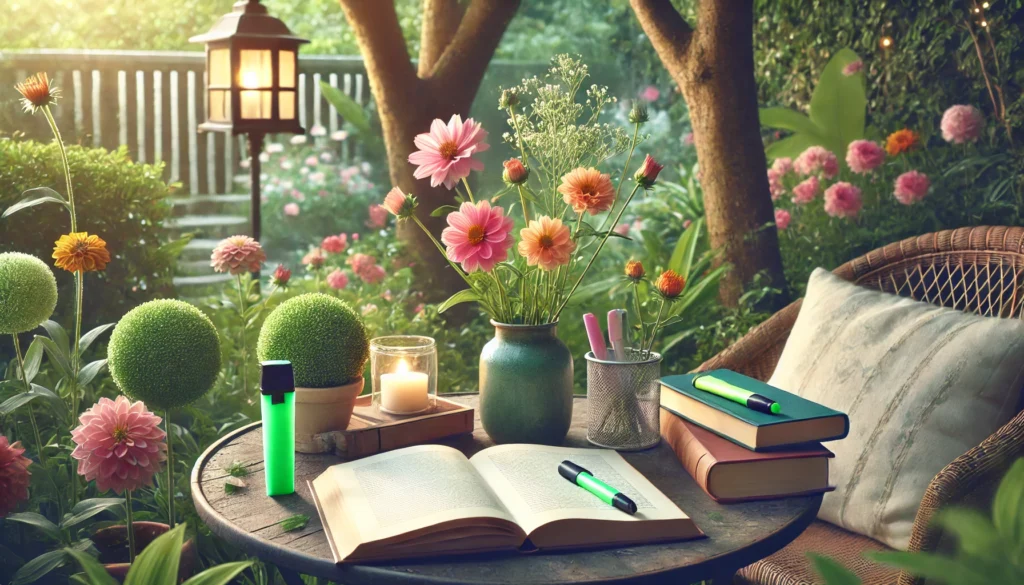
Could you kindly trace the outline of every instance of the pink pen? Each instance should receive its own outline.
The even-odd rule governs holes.
[[[622,315],[625,311],[614,309],[607,313],[608,332],[608,336],[612,351],[612,361],[626,361],[626,353],[623,341],[623,328]]]
[[[606,346],[603,333],[600,327],[599,323],[594,314],[587,312],[583,317],[590,345],[593,353],[596,358],[602,360],[607,360]]]

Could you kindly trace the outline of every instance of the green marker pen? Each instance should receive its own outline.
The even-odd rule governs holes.
[[[292,362],[281,360],[262,361],[261,390],[261,412],[263,427],[263,441],[266,487],[268,497],[294,493],[295,467],[295,398]]]
[[[559,474],[569,481],[593,494],[606,503],[628,514],[632,515],[636,513],[638,509],[636,504],[628,497],[609,485],[596,478],[586,469],[572,462],[565,460],[559,464],[558,469]]]
[[[693,378],[693,386],[697,388],[738,403],[756,411],[768,414],[779,414],[782,410],[778,403],[762,395],[752,392],[709,375],[698,375]]]

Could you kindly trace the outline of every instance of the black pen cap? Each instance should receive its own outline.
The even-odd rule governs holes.
[[[270,360],[261,362],[261,373],[260,390],[262,395],[270,395],[274,397],[271,403],[276,404],[283,402],[283,393],[295,392],[292,362],[285,360]]]

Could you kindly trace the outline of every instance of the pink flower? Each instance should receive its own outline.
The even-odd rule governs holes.
[[[647,154],[641,166],[634,175],[634,180],[646,189],[651,189],[654,185],[660,172],[664,169],[664,165],[659,164],[651,155]]]
[[[682,136],[682,144],[685,146],[694,146],[694,135],[691,131],[687,133]]]
[[[331,133],[330,138],[336,141],[342,141],[346,140],[348,136],[348,132],[343,130],[339,130]]]
[[[838,173],[838,161],[835,155],[823,147],[819,146],[811,146],[798,156],[793,165],[795,170],[799,173],[806,176],[816,174],[821,172],[824,178],[831,179],[835,177]]]
[[[947,109],[943,114],[940,125],[943,138],[948,142],[959,144],[976,141],[980,136],[984,126],[984,119],[982,114],[977,108],[967,105],[954,105]]]
[[[104,397],[79,417],[80,425],[72,431],[72,437],[77,446],[71,456],[79,461],[78,473],[88,480],[95,480],[100,492],[112,489],[118,494],[147,485],[152,485],[152,478],[159,468],[159,463],[166,458],[165,432],[158,426],[162,419],[149,411],[141,401],[132,402],[120,394],[115,401]]]
[[[408,162],[418,166],[413,175],[419,180],[430,176],[432,188],[442,184],[450,191],[458,181],[468,177],[472,170],[480,171],[484,170],[484,164],[471,157],[475,154],[488,150],[489,146],[485,141],[488,133],[470,117],[464,123],[457,113],[451,117],[447,125],[439,119],[434,119],[429,133],[420,134],[413,140],[419,150],[409,155]]]
[[[266,256],[259,242],[248,236],[236,235],[223,240],[216,246],[211,255],[211,265],[216,272],[228,272],[233,275],[238,275],[246,273],[259,271],[261,266],[266,260]]]
[[[824,207],[825,212],[830,216],[834,217],[853,218],[858,214],[862,206],[861,190],[848,182],[837,182],[825,190],[824,197],[825,200]]]
[[[291,271],[283,265],[279,264],[273,273],[271,281],[273,285],[280,287],[286,287],[291,277]]]
[[[350,166],[343,169],[339,172],[339,177],[343,182],[348,183],[353,177],[357,176],[360,172],[359,167],[355,166]]]
[[[313,248],[302,258],[301,263],[306,266],[311,270],[318,270],[325,264],[326,259],[320,248]]]
[[[299,215],[300,211],[298,204],[294,203],[287,203],[283,208],[283,213],[287,216],[291,216],[293,217]]]
[[[788,157],[781,157],[775,159],[772,164],[771,169],[777,172],[780,177],[785,175],[793,171],[793,160]]]
[[[363,253],[356,253],[349,258],[347,262],[352,268],[354,272],[358,274],[365,271],[370,267],[376,264],[376,259],[373,257]]]
[[[309,155],[305,160],[305,165],[309,167],[314,167],[318,165],[319,161],[318,157],[314,155]]]
[[[447,219],[448,227],[443,230],[441,240],[447,247],[447,257],[454,262],[459,262],[468,273],[480,269],[488,273],[499,262],[506,260],[509,248],[513,246],[515,240],[511,234],[513,227],[513,220],[505,216],[503,208],[499,206],[492,207],[488,201],[482,200],[477,203],[463,202],[459,211],[448,214]]]
[[[387,193],[382,205],[385,209],[393,214],[400,219],[407,219],[413,216],[417,203],[416,197],[403,193],[399,187],[395,187]]]
[[[378,305],[371,303],[366,303],[361,308],[361,312],[362,316],[366,316],[378,310]]]
[[[375,204],[370,204],[368,210],[369,218],[366,223],[367,227],[378,229],[385,227],[389,213],[388,209],[381,205]]]
[[[348,245],[347,239],[347,235],[343,233],[339,235],[333,235],[325,237],[322,241],[320,248],[327,253],[338,254],[344,252]]]
[[[810,176],[793,188],[793,203],[801,205],[806,204],[814,200],[820,190],[820,184],[817,176]]]
[[[326,282],[332,289],[339,290],[346,288],[348,282],[348,278],[344,272],[340,269],[336,269],[326,276]]]
[[[912,170],[899,175],[895,181],[894,192],[894,196],[902,205],[911,205],[921,200],[927,195],[930,184],[929,176],[915,170]]]
[[[10,443],[7,437],[0,435],[0,518],[5,517],[15,510],[19,503],[28,499],[29,478],[31,474],[28,469],[32,461],[22,455],[25,451],[19,442]]]
[[[305,200],[305,195],[300,191],[296,189],[291,189],[290,196],[295,200],[301,202]]]
[[[776,226],[779,230],[783,230],[787,229],[790,223],[791,219],[791,213],[784,209],[776,209],[774,213]]]
[[[310,135],[316,137],[325,136],[327,132],[326,128],[323,126],[318,124],[311,127],[310,131]]]
[[[375,264],[366,268],[357,274],[363,281],[369,284],[376,284],[382,281],[386,276],[386,270],[380,265]]]
[[[316,183],[322,183],[325,181],[326,177],[325,173],[321,171],[317,171],[309,174],[307,179],[311,182]]]
[[[853,141],[849,144],[845,160],[850,168],[855,173],[865,173],[870,172],[879,167],[885,160],[885,150],[873,141],[860,139]]]
[[[615,233],[624,236],[628,235],[631,227],[629,223],[621,223],[614,228]]]
[[[652,102],[657,100],[660,96],[660,92],[657,87],[652,85],[648,85],[639,93],[639,97],[644,100],[648,102]]]
[[[767,175],[772,202],[776,200],[785,192],[785,188],[782,182],[782,174],[773,167],[767,170]]]
[[[847,64],[842,70],[842,74],[848,77],[853,75],[859,72],[863,69],[863,62],[858,59]]]
[[[683,228],[684,230],[689,228],[692,224],[692,220],[690,219],[685,219],[683,223]]]

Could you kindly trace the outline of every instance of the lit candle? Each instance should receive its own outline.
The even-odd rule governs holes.
[[[248,119],[257,119],[261,118],[260,95],[260,91],[240,91],[241,107],[241,117]],[[241,73],[241,88],[254,89],[259,87],[259,76],[256,71],[248,70]]]
[[[411,413],[425,410],[428,406],[428,377],[426,373],[409,371],[409,367],[405,360],[399,360],[396,371],[391,373],[381,374],[381,406],[384,410],[396,413]]]

